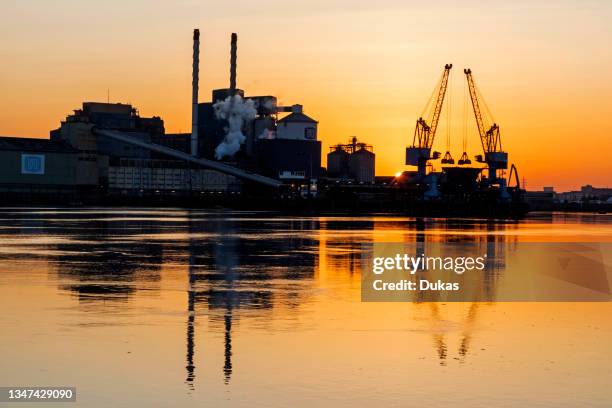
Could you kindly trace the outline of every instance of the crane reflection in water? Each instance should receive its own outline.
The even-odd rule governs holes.
[[[470,224],[460,223],[461,230],[486,231],[486,234],[480,236],[476,235],[461,238],[458,242],[472,243],[485,248],[486,258],[483,279],[478,280],[476,290],[472,292],[471,298],[466,299],[467,310],[461,322],[461,332],[456,359],[463,362],[470,350],[474,326],[478,318],[479,311],[491,302],[495,301],[498,282],[505,268],[507,252],[509,248],[508,237],[494,233],[513,228],[513,224],[500,224],[493,222],[483,222]],[[449,352],[448,347],[447,333],[443,328],[443,323],[446,319],[442,311],[444,303],[441,303],[440,292],[420,291],[417,295],[416,303],[428,308],[434,346],[437,353],[440,365],[446,366]],[[426,225],[422,220],[416,223],[416,256],[427,253],[426,236]],[[451,231],[458,226],[448,219],[445,229]],[[510,240],[516,243],[516,236]]]

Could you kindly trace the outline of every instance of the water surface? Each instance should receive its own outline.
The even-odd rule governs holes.
[[[152,406],[275,407],[435,406],[440,407],[611,407],[612,311],[611,303],[360,303],[361,243],[389,242],[482,242],[495,245],[502,257],[514,242],[612,242],[612,216],[568,214],[534,215],[517,223],[476,219],[417,219],[405,217],[289,217],[272,214],[170,209],[0,209],[0,386],[51,385],[77,386],[77,407],[148,407]]]

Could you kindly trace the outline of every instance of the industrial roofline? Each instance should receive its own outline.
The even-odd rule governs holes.
[[[187,153],[156,144],[142,141],[134,138],[122,132],[104,129],[99,129],[94,127],[92,130],[95,135],[109,138],[140,147],[186,161],[201,165],[206,168],[218,171],[222,173],[231,175],[241,179],[248,180],[271,187],[279,188],[284,184],[271,178],[247,171],[225,164],[211,160],[194,157]]]

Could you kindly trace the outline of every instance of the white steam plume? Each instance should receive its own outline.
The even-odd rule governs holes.
[[[257,113],[253,100],[243,100],[239,94],[232,96],[228,96],[225,100],[216,102],[213,106],[217,119],[227,120],[228,124],[224,140],[216,147],[215,154],[216,159],[221,159],[225,157],[231,157],[240,149],[240,145],[245,141],[246,137],[242,132],[242,128],[245,121],[251,120],[255,118]]]

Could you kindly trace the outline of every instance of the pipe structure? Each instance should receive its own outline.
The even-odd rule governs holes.
[[[237,34],[232,32],[231,37],[230,63],[230,88],[232,97],[235,93],[236,87],[236,80],[237,58]]]
[[[198,107],[199,75],[199,29],[194,29],[193,36],[193,49],[192,82],[192,121],[191,144],[191,149],[190,151],[192,156],[197,157],[198,155]]]
[[[246,171],[220,162],[194,157],[187,153],[160,145],[143,141],[133,137],[123,132],[111,130],[93,128],[93,133],[97,136],[107,137],[116,140],[146,149],[152,151],[164,154],[168,156],[200,165],[206,168],[218,171],[222,173],[231,175],[243,180],[247,180],[271,187],[279,188],[284,184],[279,181],[259,174]]]

